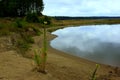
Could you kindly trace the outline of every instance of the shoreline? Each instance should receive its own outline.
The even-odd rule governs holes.
[[[57,37],[57,36],[50,33],[48,35],[52,36],[50,37],[52,38],[48,39],[49,44],[48,47],[48,51],[55,51],[52,53],[59,54],[61,56],[63,56],[76,59],[76,60],[80,60],[93,63],[94,64],[98,64],[108,66],[115,67],[117,66],[113,66],[105,64],[99,63],[92,61],[91,61],[87,59],[85,59],[81,57],[70,54],[59,50],[54,48],[50,45],[50,41]],[[56,52],[58,53],[55,53]]]
[[[33,70],[36,66],[31,58],[33,58],[34,53],[34,49],[39,49],[42,47],[43,41],[43,34],[40,35],[42,36],[34,36],[33,38],[35,42],[35,43],[30,46],[32,46],[30,50],[27,52],[26,52],[25,56],[29,57],[28,58],[24,57],[20,54],[18,53],[14,50],[5,50],[5,52],[1,52],[0,61],[0,70],[1,68],[0,75],[0,79],[3,80],[9,79],[10,80],[89,80],[92,74],[96,67],[96,62],[91,61],[75,56],[71,55],[61,51],[55,49],[50,46],[50,41],[53,40],[53,39],[58,36],[51,34],[48,30],[47,33],[47,43],[48,41],[47,59],[46,66],[47,74],[43,74]],[[97,71],[96,77],[99,78],[96,80],[120,80],[120,68],[117,68],[112,66],[101,64]],[[56,30],[60,28],[64,28],[65,26],[64,27],[58,26],[54,27],[51,27],[52,30],[53,28],[53,32],[56,28]],[[6,40],[2,39],[1,44],[2,42],[6,41],[5,44],[9,42],[8,39],[8,37],[5,37],[5,39]],[[5,21],[6,23],[6,20],[2,20],[1,23]],[[69,22],[68,20],[69,23],[66,23],[66,25],[74,21]],[[33,24],[33,26],[36,26],[36,24]],[[42,29],[40,27],[41,31],[42,33]],[[0,46],[4,48],[4,46],[1,46],[0,44]],[[79,22],[81,21],[78,21],[79,25],[80,24]],[[7,49],[6,45],[5,48]],[[8,19],[7,21],[9,21]],[[5,26],[7,26],[6,24]],[[15,38],[17,38],[16,36]]]
[[[49,32],[48,35],[50,35],[52,37],[48,40],[49,41],[49,48],[55,50],[55,51],[59,51],[59,53],[63,54],[63,55],[65,54],[66,55],[72,56],[77,58],[83,59],[87,61],[89,61],[97,64],[106,65],[106,66],[110,66],[115,68],[115,67],[119,67],[120,68],[120,66],[114,66],[115,65],[103,64],[103,63],[95,62],[95,61],[92,61],[88,59],[86,59],[79,56],[76,56],[71,54],[69,54],[69,52],[68,53],[54,48],[50,45],[50,41],[51,41],[57,37],[58,37],[57,35],[54,34],[51,34],[52,32]],[[62,27],[62,28],[68,28],[68,27]],[[59,29],[59,26],[57,30]],[[104,24],[105,25],[105,24]],[[113,25],[114,25],[114,24]],[[85,26],[85,25],[84,25]],[[70,27],[71,27],[71,26]],[[60,27],[61,28],[61,27]],[[53,31],[54,32],[54,31]]]
[[[109,77],[113,77],[113,75],[117,75],[116,74],[114,71],[116,67],[108,65],[95,62],[79,57],[72,55],[69,54],[58,50],[51,47],[50,45],[50,41],[54,39],[56,36],[51,34],[51,33],[46,34],[49,36],[48,41],[49,42],[48,49],[48,58],[47,63],[49,63],[47,67],[48,67],[48,72],[49,70],[49,64],[52,63],[54,67],[56,64],[58,68],[58,65],[66,68],[66,69],[70,67],[75,71],[79,71],[78,72],[74,72],[74,74],[79,74],[83,75],[83,80],[88,80],[88,76],[89,78],[91,73],[88,72],[92,70],[94,70],[96,66],[97,63],[98,65],[99,63],[100,67],[97,72],[97,75],[102,76],[108,75],[111,74],[110,72],[112,72],[112,74],[114,74]],[[68,74],[66,75],[69,75],[69,71]],[[77,79],[76,80],[80,80],[78,79]],[[81,71],[82,69],[82,73]],[[117,79],[119,79],[118,77]],[[74,80],[76,79],[72,79]]]

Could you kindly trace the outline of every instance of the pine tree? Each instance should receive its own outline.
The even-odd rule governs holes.
[[[43,12],[44,7],[43,0],[0,0],[0,12],[1,10],[0,16],[24,16],[28,13],[38,13],[36,14],[41,15],[42,10]]]

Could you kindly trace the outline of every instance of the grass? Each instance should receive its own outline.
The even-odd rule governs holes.
[[[90,80],[96,80],[96,74],[98,69],[100,65],[98,64],[96,64],[96,67],[94,71],[92,72]]]
[[[42,33],[39,28],[35,27],[33,27],[33,29],[36,33],[36,35],[40,36]]]
[[[47,28],[47,31],[52,32],[58,29],[61,29],[65,27],[74,26],[72,27],[76,26],[87,25],[96,25],[109,24],[120,24],[120,19],[89,19],[91,20],[86,19],[74,20],[56,20],[52,19],[51,24],[52,22],[51,27]]]
[[[40,53],[41,55],[41,50],[34,50],[34,61],[37,67],[38,72],[40,68],[39,68],[42,60],[41,60],[40,56],[41,58]]]
[[[84,20],[81,19],[79,20],[52,20],[53,26],[73,26],[86,25],[91,25],[104,24],[120,24],[120,19],[93,19],[87,20],[89,19],[82,19]]]
[[[13,45],[18,52],[23,54],[28,50],[30,49],[31,45],[32,44],[34,43],[34,39],[31,37],[38,35],[40,36],[42,33],[40,30],[40,25],[38,26],[37,27],[36,23],[29,23],[24,20],[24,18],[0,18],[0,34],[1,38],[3,36],[11,35],[10,36],[14,34],[14,37],[16,39],[12,41],[14,41],[14,45]],[[15,37],[15,36],[17,36],[19,37]]]
[[[18,52],[20,52],[24,57],[25,52],[29,50],[31,46],[30,43],[27,42],[22,39],[21,39],[17,41],[16,46],[18,50]]]

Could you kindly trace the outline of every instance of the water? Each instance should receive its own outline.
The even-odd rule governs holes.
[[[53,34],[57,35],[58,37],[51,41],[51,46],[56,49],[60,50],[73,55],[77,56],[93,61],[100,63],[106,64],[114,66],[119,66],[120,68],[120,24],[116,24],[118,25],[98,25],[86,26],[70,27],[62,29],[60,29],[52,33]]]

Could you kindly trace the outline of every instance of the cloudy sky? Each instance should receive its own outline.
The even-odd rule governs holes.
[[[92,60],[93,61],[102,63],[111,65],[118,66],[120,67],[120,36],[119,38],[120,30],[120,24],[116,25],[94,25],[88,26],[90,25],[85,26],[75,27],[71,27],[60,29],[52,33],[53,34],[59,36],[52,40],[51,42],[51,46],[56,49],[66,52],[73,55],[82,57],[86,59]]]
[[[51,16],[120,16],[120,0],[43,0],[45,5],[44,8],[45,6],[43,13],[43,14]]]

